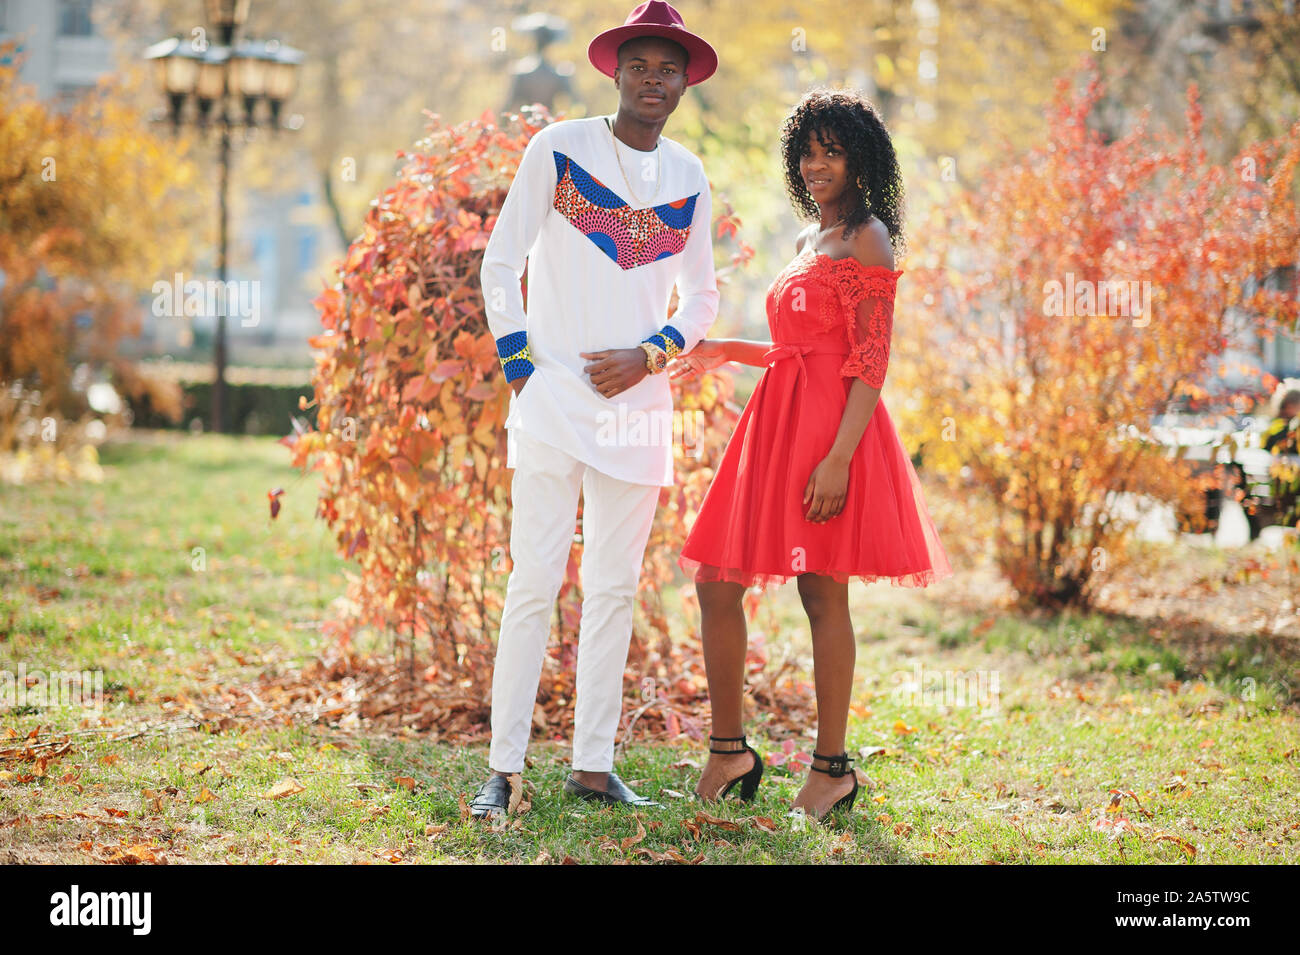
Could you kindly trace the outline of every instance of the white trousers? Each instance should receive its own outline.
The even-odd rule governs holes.
[[[504,773],[522,772],[553,611],[573,543],[580,489],[584,500],[583,533],[584,551],[579,573],[583,596],[578,645],[572,770],[593,772],[612,771],[615,738],[622,711],[623,677],[632,630],[634,602],[647,543],[661,488],[617,480],[558,449],[513,428],[510,439],[518,442],[511,492],[513,515],[510,536],[511,571],[508,580],[493,674],[489,768]]]

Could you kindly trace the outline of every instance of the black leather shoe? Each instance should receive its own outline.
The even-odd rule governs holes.
[[[644,807],[659,807],[663,804],[637,794],[625,785],[614,771],[609,771],[607,792],[590,788],[579,782],[571,775],[567,777],[563,786],[565,792],[586,800],[604,802],[610,804],[626,804]]]
[[[507,814],[511,792],[509,777],[493,773],[488,780],[478,790],[469,804],[472,816],[478,818],[497,818]]]

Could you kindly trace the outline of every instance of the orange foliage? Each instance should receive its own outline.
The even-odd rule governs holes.
[[[1103,575],[1124,558],[1132,524],[1112,491],[1197,509],[1200,488],[1183,463],[1150,436],[1151,419],[1182,394],[1210,409],[1234,399],[1204,390],[1234,332],[1244,324],[1265,335],[1297,325],[1296,255],[1300,240],[1293,176],[1300,153],[1300,123],[1282,141],[1259,143],[1225,166],[1211,165],[1202,144],[1202,119],[1195,88],[1189,89],[1185,131],[1178,137],[1155,134],[1143,115],[1128,134],[1106,143],[1088,123],[1103,90],[1093,69],[1076,95],[1062,78],[1049,114],[1049,140],[998,168],[978,187],[937,211],[926,229],[928,256],[912,273],[925,321],[916,323],[915,334],[927,336],[930,381],[949,383],[935,392],[928,429],[926,464],[965,478],[999,502],[994,545],[999,566],[1025,602],[1087,603]],[[1102,283],[1144,295],[1143,309],[1098,307]],[[1264,374],[1257,394],[1266,394],[1274,383]],[[1259,284],[1285,275],[1280,290]]]
[[[81,443],[83,426],[90,422],[84,382],[75,378],[79,364],[89,371],[105,367],[120,392],[151,395],[156,407],[179,409],[179,389],[144,376],[117,354],[119,340],[138,331],[138,292],[183,254],[186,204],[194,199],[185,189],[193,172],[171,145],[149,134],[144,117],[127,105],[111,83],[91,92],[65,112],[56,111],[18,83],[16,64],[0,65],[0,310],[0,384],[7,394],[0,406],[0,458],[64,454],[78,461],[94,446]],[[0,44],[6,57],[14,55],[14,44]],[[69,468],[52,469],[62,476]]]

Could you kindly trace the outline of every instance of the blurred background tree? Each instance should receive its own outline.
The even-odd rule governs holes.
[[[709,82],[689,90],[666,132],[702,156],[713,182],[731,198],[756,251],[755,267],[737,282],[720,318],[719,335],[763,333],[762,298],[768,281],[788,258],[797,224],[781,188],[776,140],[781,120],[807,88],[815,84],[858,86],[877,104],[891,129],[902,160],[915,230],[922,229],[932,207],[949,201],[954,188],[976,182],[990,163],[1041,138],[1053,81],[1087,54],[1099,65],[1111,91],[1097,106],[1092,121],[1108,136],[1116,135],[1143,104],[1153,103],[1155,125],[1177,126],[1187,80],[1204,76],[1206,128],[1231,134],[1220,162],[1251,140],[1276,135],[1296,112],[1295,62],[1296,22],[1286,16],[1287,0],[1263,0],[1251,4],[1176,0],[947,0],[836,0],[803,6],[761,0],[714,0],[678,5],[689,27],[717,46],[722,66]],[[255,0],[246,30],[264,36],[269,28],[307,53],[294,109],[307,117],[295,151],[247,149],[239,173],[249,192],[309,185],[317,200],[314,214],[334,238],[315,266],[323,281],[330,263],[358,233],[369,203],[397,171],[396,152],[422,136],[425,109],[452,123],[500,108],[511,86],[513,65],[536,50],[535,35],[511,29],[518,16],[535,13],[560,14],[569,28],[549,49],[553,60],[574,63],[574,101],[563,115],[576,116],[615,108],[612,81],[590,68],[584,51],[591,36],[622,21],[633,3],[577,0],[560,10],[522,2],[447,0]],[[134,69],[143,38],[193,30],[204,18],[199,0],[100,0],[96,18],[115,39],[124,69]]]
[[[121,410],[110,396],[99,402],[96,381],[111,384],[117,395],[149,394],[158,408],[174,408],[179,397],[173,384],[153,378],[117,354],[119,341],[138,329],[142,293],[158,276],[189,261],[193,171],[181,152],[151,135],[140,113],[131,106],[132,90],[110,79],[63,113],[35,97],[17,81],[18,58],[12,44],[3,44],[0,68],[0,391],[0,452],[7,478],[18,481],[48,474],[94,474],[94,435],[84,431],[98,413],[111,418]]]
[[[743,0],[678,5],[689,28],[710,40],[719,52],[721,69],[706,83],[690,89],[665,131],[701,156],[716,187],[731,197],[758,257],[725,305],[718,334],[762,333],[762,299],[767,283],[789,256],[797,225],[781,186],[777,140],[781,121],[812,84],[856,84],[876,102],[894,134],[917,213],[946,195],[940,184],[945,175],[969,181],[1008,147],[1043,132],[1042,109],[1054,78],[1091,47],[1095,29],[1114,29],[1123,0],[1026,4],[1016,0],[899,3],[888,0],[828,2],[806,6]],[[535,50],[535,38],[510,29],[515,17],[540,10],[535,4],[444,0],[417,4],[404,0],[256,0],[245,32],[264,36],[260,24],[269,24],[307,54],[294,109],[306,117],[297,154],[249,149],[241,173],[251,188],[310,180],[317,188],[340,253],[358,233],[369,203],[396,172],[395,153],[420,137],[426,109],[453,123],[500,108],[511,83],[511,65]],[[572,85],[577,99],[564,116],[612,111],[618,103],[611,82],[588,65],[585,46],[596,33],[621,23],[634,3],[578,0],[559,10],[570,30],[549,48],[554,59],[576,64]],[[144,37],[191,31],[203,18],[198,0],[104,0],[105,21],[128,61]]]

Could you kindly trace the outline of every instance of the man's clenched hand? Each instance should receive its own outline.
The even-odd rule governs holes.
[[[580,357],[594,359],[584,367],[596,389],[605,397],[611,398],[633,386],[649,374],[646,364],[646,353],[640,347],[580,353]]]

